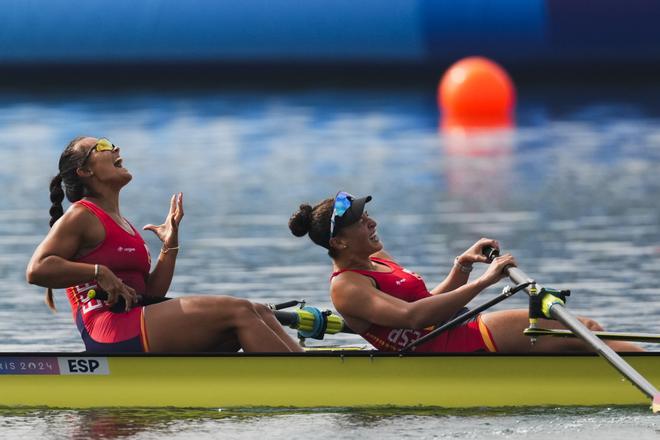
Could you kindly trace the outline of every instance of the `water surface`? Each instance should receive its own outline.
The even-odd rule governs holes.
[[[184,191],[185,207],[177,269],[171,296],[226,293],[269,303],[302,298],[319,308],[331,307],[327,294],[330,263],[324,250],[290,234],[286,221],[301,202],[317,202],[341,189],[375,198],[368,206],[387,250],[433,285],[442,280],[456,256],[483,235],[499,239],[504,250],[514,252],[522,269],[545,285],[573,290],[568,308],[596,319],[610,330],[660,332],[660,291],[656,285],[660,266],[660,137],[658,89],[617,90],[607,95],[596,89],[534,87],[521,90],[516,128],[463,135],[440,132],[433,91],[420,88],[358,89],[354,88],[145,90],[34,92],[3,92],[0,96],[0,183],[5,187],[0,202],[0,278],[5,291],[0,297],[0,348],[4,351],[79,351],[83,349],[62,291],[56,293],[59,314],[52,315],[42,302],[43,289],[25,284],[24,273],[28,258],[48,230],[48,182],[55,173],[59,155],[70,138],[80,134],[107,136],[123,149],[124,164],[135,177],[122,193],[122,212],[137,227],[163,221],[172,193]],[[5,438],[35,437],[66,438],[213,438],[218,435],[247,438],[267,433],[294,438],[305,438],[310,431],[349,437],[413,438],[521,438],[525,436],[587,438],[658,438],[658,423],[644,408],[597,409],[407,413],[350,411],[221,413],[164,411],[89,411],[7,410],[0,413],[0,431]],[[361,343],[359,336],[336,335],[318,344]],[[512,298],[496,308],[526,307],[524,296]],[[485,291],[473,305],[497,295],[503,284]],[[145,234],[153,254],[159,242]]]

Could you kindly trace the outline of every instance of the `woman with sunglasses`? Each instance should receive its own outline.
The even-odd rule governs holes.
[[[77,325],[88,352],[170,352],[235,351],[241,348],[245,351],[301,351],[300,346],[288,336],[268,307],[230,296],[188,296],[147,305],[137,305],[139,296],[164,297],[169,289],[179,248],[178,230],[183,214],[183,197],[180,193],[172,197],[169,213],[162,225],[147,225],[143,229],[153,231],[163,243],[154,268],[150,273],[151,258],[146,244],[138,232],[120,213],[119,195],[121,190],[133,177],[123,165],[120,149],[105,138],[80,137],[71,141],[59,159],[59,174],[52,179],[50,186],[51,209],[50,231],[33,254],[26,273],[28,282],[48,288],[47,303],[54,310],[52,288],[65,288]],[[116,313],[110,309],[121,298],[126,303],[125,310]],[[89,294],[92,290],[105,292],[108,300],[102,301]],[[62,204],[65,194],[72,205],[64,214]]]
[[[436,326],[465,311],[466,304],[486,288],[502,279],[504,267],[516,265],[515,259],[509,254],[496,257],[478,279],[469,282],[469,275],[474,263],[487,263],[488,259],[482,253],[485,247],[499,248],[498,241],[482,238],[455,259],[450,274],[430,292],[420,276],[402,267],[384,249],[376,231],[377,222],[363,209],[372,197],[356,198],[346,192],[339,192],[336,197],[326,199],[313,207],[303,203],[289,221],[289,227],[293,234],[300,237],[308,234],[313,242],[326,249],[333,262],[330,290],[331,298],[335,307],[345,320],[348,326],[378,349],[386,351],[397,351],[427,334]],[[588,349],[579,340],[542,338],[533,347],[522,331],[528,324],[528,310],[508,310],[480,314],[471,321],[447,331],[417,347],[416,351],[433,352],[467,352],[486,351],[490,352],[567,351],[580,351]],[[640,351],[636,345],[625,342],[609,342],[610,346],[619,351]],[[593,320],[580,318],[591,330],[601,330],[600,326]],[[549,320],[540,320],[544,328],[557,328],[560,324]]]

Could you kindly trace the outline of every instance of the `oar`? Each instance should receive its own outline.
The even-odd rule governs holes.
[[[648,343],[660,343],[660,334],[644,333],[616,332],[598,331],[592,331],[592,333],[600,339],[605,340],[632,341]],[[577,336],[569,330],[561,329],[527,328],[523,332],[524,334],[531,337],[548,336],[566,338],[575,338]]]
[[[304,304],[303,300],[292,300],[282,303],[268,306],[272,309],[275,316],[282,325],[288,326],[299,331],[300,336],[306,338],[323,339],[325,334],[346,333],[355,333],[345,323],[342,317],[333,313],[328,310],[322,311],[317,308],[308,306],[290,311],[285,311],[280,309],[291,307],[300,304]],[[145,306],[162,302],[172,299],[168,297],[160,297],[144,295],[137,295],[137,304]],[[107,300],[108,296],[107,292],[99,289],[91,289],[87,295],[89,299]],[[117,303],[110,309],[115,312],[120,313],[125,310],[125,298],[119,297]]]
[[[653,385],[624,360],[612,349],[597,337],[573,315],[565,308],[562,301],[555,297],[556,301],[546,301],[544,314],[549,318],[554,319],[562,323],[596,352],[606,360],[641,391],[652,399],[652,409],[654,413],[660,412],[660,393],[657,388]],[[531,280],[523,271],[516,267],[510,267],[508,270],[508,275],[511,280],[516,283],[522,283]],[[525,289],[530,296],[534,296],[543,292],[543,288],[539,285],[535,283]]]
[[[145,306],[162,302],[172,299],[171,297],[142,295],[136,295],[137,304]],[[109,297],[106,291],[99,289],[90,289],[87,294],[88,299],[96,299],[106,301]],[[119,296],[116,303],[109,309],[112,311],[118,313],[125,311],[126,302],[123,297]]]
[[[307,306],[303,308],[296,308],[291,311],[275,310],[274,312],[275,316],[281,324],[297,330],[299,337],[304,338],[323,339],[326,334],[347,333],[355,333],[345,323],[342,317],[327,310],[323,311],[315,307]]]

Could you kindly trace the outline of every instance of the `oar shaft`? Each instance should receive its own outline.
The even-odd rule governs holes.
[[[274,310],[273,312],[276,318],[282,325],[287,326],[294,326],[298,324],[299,320],[298,315],[294,312],[279,310]]]
[[[516,284],[520,284],[529,282],[534,284],[534,285],[538,291],[543,287],[538,284],[536,284],[532,278],[528,276],[525,272],[516,267],[507,267],[504,271],[512,281]],[[524,289],[529,295],[531,292],[532,285],[529,286]]]
[[[555,320],[559,321],[579,337],[627,378],[631,382],[652,399],[653,399],[659,394],[658,390],[605,343],[599,339],[575,317],[560,304],[554,304],[550,309],[550,314]],[[511,280],[518,284],[524,282],[531,281],[530,277],[517,267],[511,267],[506,269]],[[535,287],[537,291],[541,291],[542,287],[536,283]],[[525,289],[530,294],[530,288]]]
[[[550,316],[564,325],[579,337],[621,373],[644,393],[652,399],[652,406],[653,412],[660,412],[660,392],[647,380],[626,362],[613,350],[609,346],[599,339],[563,306],[562,303],[555,303],[550,306],[549,311]],[[507,267],[505,272],[514,283],[519,284],[533,281],[530,277],[517,267]],[[531,284],[526,290],[529,295],[533,295],[543,290],[542,286],[535,284]],[[499,250],[495,250],[489,254],[491,259],[499,255]]]
[[[540,290],[541,286],[537,284],[536,285],[534,280],[517,267],[511,266],[507,266],[502,272],[509,277],[516,285],[520,285],[526,283],[531,284],[524,289],[529,295],[531,292],[531,288],[535,287]],[[499,249],[488,246],[482,249],[482,254],[486,256],[490,261],[501,255]],[[530,285],[534,284],[534,286]]]
[[[575,317],[560,304],[555,304],[550,309],[550,313],[553,318],[562,323],[574,333],[581,338],[591,347],[644,393],[653,400],[660,392],[647,380],[625,361],[612,349],[609,346],[599,339]]]
[[[605,340],[632,341],[648,343],[660,343],[660,334],[627,332],[619,332],[593,331],[592,333],[600,339]],[[529,328],[524,331],[525,336],[536,337],[547,336],[561,338],[575,338],[579,337],[570,331],[571,330],[561,329]]]

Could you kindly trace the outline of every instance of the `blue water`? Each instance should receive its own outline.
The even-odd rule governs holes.
[[[25,265],[48,228],[48,181],[55,173],[59,154],[70,138],[80,134],[107,136],[121,147],[125,165],[135,177],[122,193],[122,212],[138,227],[164,220],[171,194],[182,190],[185,195],[180,252],[171,295],[224,293],[271,303],[301,298],[318,307],[331,307],[327,293],[330,262],[322,249],[289,233],[286,220],[301,202],[317,202],[341,189],[375,196],[369,206],[386,249],[432,284],[442,280],[455,256],[483,235],[497,238],[506,251],[514,252],[522,269],[547,286],[572,289],[568,308],[596,319],[610,330],[660,332],[660,289],[656,286],[660,265],[660,124],[659,87],[644,86],[632,90],[603,85],[590,87],[528,86],[520,89],[516,128],[464,134],[440,132],[433,90],[421,87],[394,88],[162,89],[131,89],[46,92],[42,91],[0,91],[0,183],[4,189],[0,204],[0,273],[4,294],[0,296],[0,351],[78,351],[83,350],[62,291],[55,296],[60,313],[52,315],[42,302],[43,290],[24,282]],[[658,423],[645,408],[599,408],[574,410],[457,411],[403,412],[321,410],[313,412],[97,411],[0,410],[1,438],[216,438],[249,438],[264,434],[297,438],[321,435],[376,438],[521,438],[525,436],[577,438],[658,438]],[[321,343],[361,343],[359,336],[336,335]],[[524,297],[514,297],[496,308],[525,307]],[[504,284],[487,290],[474,304],[496,295]],[[145,234],[153,253],[160,243]]]

